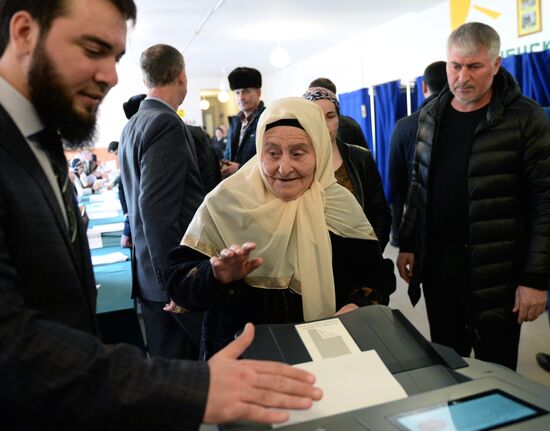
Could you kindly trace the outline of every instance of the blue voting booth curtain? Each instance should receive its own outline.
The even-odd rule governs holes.
[[[340,110],[341,114],[352,117],[360,126],[366,139],[369,149],[373,151],[372,144],[373,146],[371,119],[370,96],[369,98],[368,89],[364,88],[352,92],[340,94],[338,97],[340,105]],[[349,143],[353,145],[358,143]]]
[[[522,71],[522,62],[521,55],[512,56],[502,59],[501,67],[503,67],[514,76],[520,87],[523,80]]]
[[[535,100],[543,106],[550,106],[550,51],[545,51],[527,54],[522,54],[522,68],[523,78],[521,84],[522,91],[524,95]]]
[[[421,103],[419,103],[419,98],[418,93],[422,94],[421,84],[419,88],[417,81],[416,83],[416,79],[415,82],[412,86],[411,84],[410,93],[411,113],[415,112],[421,105]]]
[[[520,86],[523,94],[524,95],[533,99],[543,106],[550,106],[550,50],[545,51],[530,53],[508,57],[502,60],[502,65],[513,75]]]
[[[400,87],[400,81],[394,81],[383,84],[374,87],[375,92],[376,146],[376,159],[387,200],[391,202],[391,192],[389,176],[389,170],[390,144],[392,132],[396,121],[406,115],[407,111],[406,106],[406,92]]]
[[[411,110],[411,114],[413,112],[421,106],[425,99],[422,90],[422,86],[423,78],[424,77],[420,76],[415,79],[415,87],[417,90],[416,98],[417,104],[417,108]]]

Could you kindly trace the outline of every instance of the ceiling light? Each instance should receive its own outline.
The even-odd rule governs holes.
[[[290,60],[290,55],[287,49],[279,45],[274,49],[272,51],[270,55],[270,60],[273,65],[277,68],[281,69],[285,67],[289,64]]]
[[[230,97],[227,91],[225,90],[223,90],[218,93],[217,97],[220,103],[226,103],[228,102]]]
[[[208,110],[210,106],[210,104],[208,100],[204,99],[203,98],[200,102],[200,109],[204,111]]]

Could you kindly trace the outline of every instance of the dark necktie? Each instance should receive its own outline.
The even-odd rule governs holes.
[[[64,154],[61,139],[56,131],[49,129],[44,129],[36,135],[41,146],[48,156],[55,176],[60,188],[67,216],[69,236],[72,244],[74,244],[77,234],[77,223],[78,221],[76,211],[75,198],[70,180],[68,174],[68,168],[67,161]]]

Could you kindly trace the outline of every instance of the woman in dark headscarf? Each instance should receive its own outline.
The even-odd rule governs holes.
[[[337,132],[340,114],[338,101],[334,93],[327,89],[320,87],[310,87],[302,97],[319,105],[323,111],[331,138],[333,158],[332,162],[337,182],[348,189],[356,198],[363,209],[375,232],[383,252],[388,241],[391,225],[391,213],[385,197],[381,179],[376,163],[370,151],[363,147],[344,142],[337,138]]]

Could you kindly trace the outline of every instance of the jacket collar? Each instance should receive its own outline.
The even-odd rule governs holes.
[[[177,115],[176,111],[167,103],[157,98],[152,97],[148,97],[142,101],[139,107],[138,112],[148,109],[163,109],[170,112],[174,113],[174,115]]]
[[[22,135],[27,139],[32,136],[41,131],[44,127],[32,103],[0,76],[0,103],[14,123]]]
[[[248,124],[252,123],[252,122],[258,118],[265,108],[263,101],[260,100],[259,104],[253,112],[248,118]],[[243,111],[240,111],[238,115],[239,120],[241,123],[246,119]]]
[[[2,105],[0,105],[0,144],[27,173],[33,180],[41,191],[50,209],[54,215],[54,219],[72,258],[78,273],[80,273],[78,264],[69,236],[64,218],[55,195],[46,176],[43,171],[29,145],[17,126],[8,114]]]
[[[492,97],[487,109],[486,120],[489,125],[497,123],[501,121],[505,107],[517,98],[521,96],[521,91],[518,84],[512,75],[505,69],[501,66],[494,79],[492,88],[493,92]],[[437,119],[442,115],[444,111],[451,102],[453,95],[447,85],[439,94],[439,95],[425,104],[425,108],[430,116]]]

